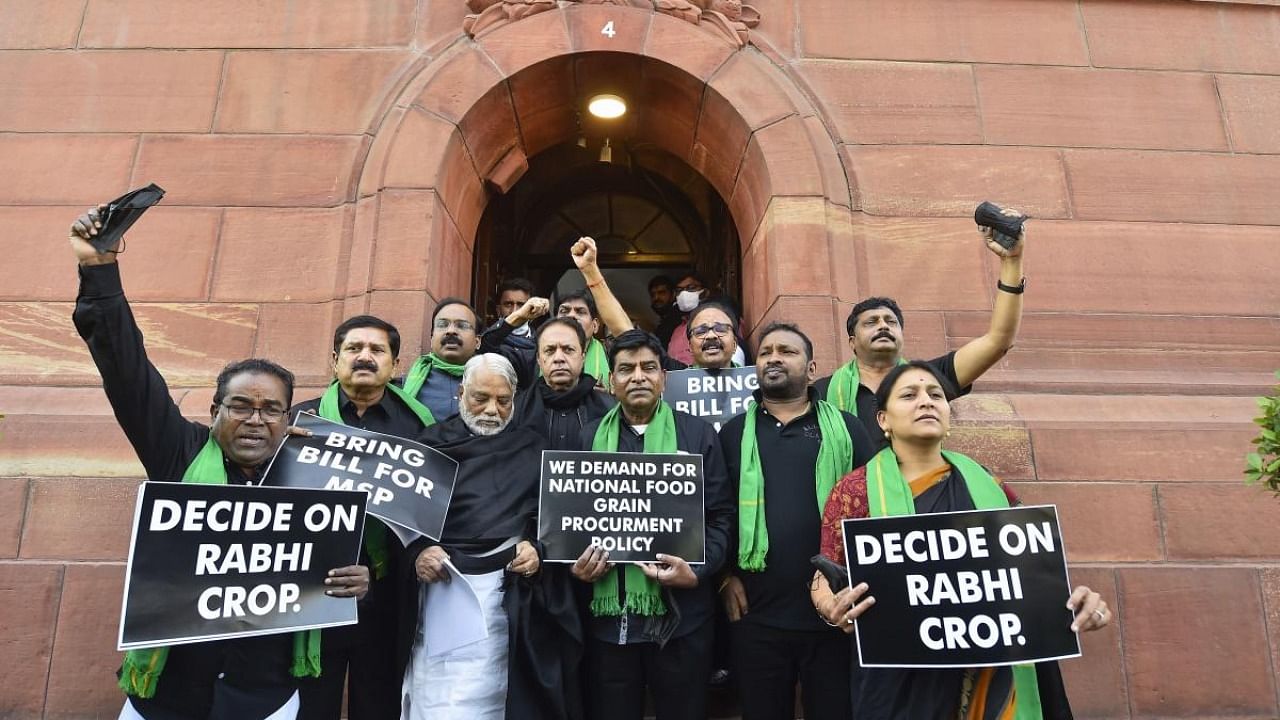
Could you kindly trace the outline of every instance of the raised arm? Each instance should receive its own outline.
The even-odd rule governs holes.
[[[115,252],[99,253],[87,240],[101,229],[101,206],[85,213],[72,226],[68,238],[79,263],[80,287],[73,316],[77,330],[86,343],[101,376],[104,390],[122,429],[136,451],[150,478],[156,480],[180,480],[184,469],[181,461],[208,438],[207,429],[185,419],[172,399],[165,381],[148,359],[141,334],[123,292]]]
[[[634,327],[629,317],[609,288],[597,264],[597,247],[593,238],[583,236],[571,247],[571,255],[575,264],[582,274],[587,288],[591,292],[600,316],[609,334],[616,336]]]
[[[1001,259],[999,287],[1008,288],[1017,292],[1001,289],[997,290],[989,329],[985,334],[967,343],[956,352],[954,362],[956,377],[960,388],[969,386],[994,365],[1012,348],[1020,325],[1023,303],[1023,269],[1022,262],[1027,234],[1025,226],[1016,244],[1008,250],[994,241],[991,228],[979,228],[987,247]],[[1017,215],[1017,211],[1006,208],[1005,215]]]

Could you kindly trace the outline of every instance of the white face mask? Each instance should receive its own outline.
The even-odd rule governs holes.
[[[681,292],[677,295],[676,302],[677,308],[682,312],[689,312],[696,308],[700,301],[700,294],[698,291],[686,290]]]

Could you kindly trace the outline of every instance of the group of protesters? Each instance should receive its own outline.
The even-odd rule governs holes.
[[[904,313],[893,299],[872,296],[854,306],[845,325],[853,359],[819,380],[812,341],[800,323],[771,322],[755,331],[753,404],[719,429],[663,401],[666,372],[691,368],[714,374],[745,362],[742,325],[734,303],[713,297],[697,273],[651,283],[658,334],[636,328],[604,279],[592,238],[580,238],[569,251],[586,287],[548,302],[527,281],[513,280],[498,288],[498,321],[486,327],[470,302],[442,299],[431,312],[429,349],[402,365],[400,333],[390,320],[362,314],[345,320],[333,331],[332,381],[321,397],[295,403],[293,373],[268,359],[233,360],[218,375],[207,425],[185,419],[148,356],[121,284],[116,247],[94,248],[104,218],[96,207],[73,222],[69,238],[79,264],[80,285],[73,321],[90,350],[113,410],[151,480],[256,485],[299,410],[356,428],[416,440],[456,460],[459,470],[441,537],[401,544],[381,521],[368,517],[359,562],[327,573],[328,595],[358,598],[358,624],[324,629],[310,645],[286,633],[128,651],[118,675],[126,699],[121,718],[299,718],[337,720],[345,708],[352,720],[456,718],[707,718],[707,681],[717,667],[717,634],[723,634],[731,676],[745,720],[793,718],[799,696],[804,718],[1000,718],[1071,717],[1056,662],[1035,663],[1032,693],[1017,668],[862,669],[851,651],[854,622],[875,603],[875,589],[858,582],[835,593],[811,559],[820,554],[842,565],[841,520],[894,514],[935,513],[1017,505],[1017,495],[975,460],[943,449],[951,427],[951,404],[1012,348],[1022,313],[1024,233],[1008,248],[981,227],[982,240],[1001,262],[990,326],[985,334],[935,359],[904,358]],[[536,530],[543,450],[699,454],[705,518],[702,563],[666,554],[644,563],[614,563],[605,547],[589,546],[574,563],[545,563]],[[487,637],[445,653],[426,652],[422,625],[433,584],[449,582],[456,572],[466,576],[484,610]],[[1064,598],[1077,633],[1106,626],[1113,615],[1099,594],[1082,585]]]

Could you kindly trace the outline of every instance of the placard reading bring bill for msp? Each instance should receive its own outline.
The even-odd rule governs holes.
[[[705,529],[702,455],[668,454],[543,451],[538,538],[545,546],[547,562],[575,562],[592,543],[607,550],[611,562],[653,562],[658,554],[675,555],[694,565],[705,561]]]
[[[329,570],[356,564],[364,525],[367,494],[362,491],[334,491],[185,483],[145,482],[139,491],[127,570],[118,649],[123,650],[357,623],[356,599],[326,596],[324,581]]]
[[[1008,665],[1080,656],[1078,636],[1069,629],[1074,615],[1065,607],[1070,592],[1056,508],[1051,505],[1003,509],[845,520],[843,526],[847,564],[853,586],[865,581],[876,602],[856,622],[858,653],[864,667],[934,668]]]

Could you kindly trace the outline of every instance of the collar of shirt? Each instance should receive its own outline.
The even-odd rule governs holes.
[[[814,385],[809,385],[806,391],[806,395],[809,403],[809,407],[805,413],[797,417],[792,422],[808,417],[815,414],[817,410],[816,403],[821,399]],[[754,401],[754,406],[760,414],[767,416],[772,417],[763,402],[763,395],[761,390],[757,389],[752,394]]]

